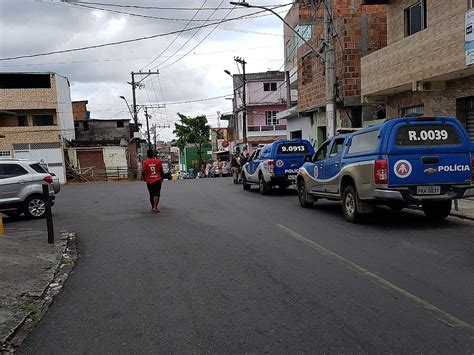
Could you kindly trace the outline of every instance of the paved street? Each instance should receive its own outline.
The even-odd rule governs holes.
[[[77,230],[80,258],[74,272],[44,318],[19,351],[26,354],[102,353],[258,353],[321,352],[344,353],[417,352],[470,353],[474,351],[474,222],[452,218],[441,224],[431,224],[418,211],[408,211],[397,214],[381,209],[371,222],[359,226],[345,222],[339,203],[324,201],[308,211],[299,207],[297,196],[291,191],[262,196],[255,191],[247,192],[227,178],[165,182],[163,189],[162,214],[154,215],[149,212],[147,192],[143,183],[67,185],[63,187],[54,210],[57,228]]]

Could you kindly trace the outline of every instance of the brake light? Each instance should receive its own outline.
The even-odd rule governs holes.
[[[49,184],[53,183],[53,179],[52,176],[48,175],[49,176],[44,177],[43,181]]]
[[[386,160],[376,160],[374,166],[374,178],[375,184],[387,184],[388,182],[388,161]]]
[[[274,173],[274,162],[273,160],[269,160],[267,163],[268,165],[269,172],[272,176]]]
[[[471,183],[474,183],[474,156],[471,156]]]

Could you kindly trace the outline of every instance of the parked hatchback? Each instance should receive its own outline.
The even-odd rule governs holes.
[[[27,217],[34,218],[41,218],[45,216],[46,210],[46,206],[42,191],[42,185],[47,184],[49,188],[49,194],[52,206],[54,205],[55,199],[54,177],[44,169],[38,162],[27,160],[6,159],[8,160],[0,160],[0,211],[9,216],[15,216],[24,213]],[[59,191],[58,187],[55,188]]]

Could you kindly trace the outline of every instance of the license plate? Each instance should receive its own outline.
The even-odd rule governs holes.
[[[441,193],[441,187],[439,186],[417,186],[417,194],[420,195],[437,195]]]
[[[288,175],[288,180],[296,180],[297,176],[298,175]]]

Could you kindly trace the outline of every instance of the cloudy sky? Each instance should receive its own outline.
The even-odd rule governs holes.
[[[124,44],[51,55],[0,61],[0,71],[49,71],[56,72],[70,79],[72,100],[89,100],[88,107],[93,118],[129,117],[126,103],[118,97],[124,95],[131,104],[130,72],[159,70],[160,75],[153,75],[143,80],[143,87],[137,91],[137,103],[141,105],[166,102],[166,107],[152,110],[152,123],[172,126],[159,131],[160,139],[169,140],[173,138],[172,133],[177,112],[189,115],[206,114],[212,126],[217,126],[217,111],[230,112],[232,102],[224,98],[188,103],[179,102],[224,96],[232,93],[231,78],[224,73],[225,68],[235,74],[239,70],[233,58],[238,55],[247,61],[247,72],[252,72],[281,69],[283,64],[283,25],[279,19],[268,13],[259,13],[252,18],[240,19],[202,28]],[[230,5],[228,0],[66,0],[0,0],[0,58],[37,54],[115,42],[194,28],[198,26],[253,13],[260,10],[250,10]],[[288,4],[291,0],[251,0],[250,4],[266,6]],[[284,16],[289,6],[276,9]],[[141,111],[138,118],[144,123],[144,117]]]

